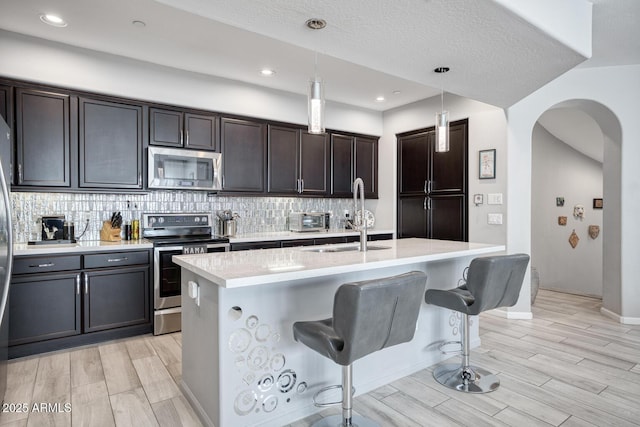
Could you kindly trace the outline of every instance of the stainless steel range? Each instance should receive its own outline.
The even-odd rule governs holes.
[[[181,268],[172,262],[172,255],[191,254],[229,251],[230,245],[228,239],[212,236],[213,224],[211,214],[205,213],[186,214],[148,213],[142,215],[142,237],[153,241],[154,251],[153,283],[154,287],[154,334],[158,335],[181,330]]]

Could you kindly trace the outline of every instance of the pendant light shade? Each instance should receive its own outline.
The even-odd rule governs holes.
[[[442,111],[436,114],[436,125],[435,152],[448,152],[450,148],[449,145],[449,113],[446,111]]]
[[[444,110],[444,90],[441,84],[441,112],[436,113],[435,146],[435,152],[448,152],[450,148],[449,139],[449,112]],[[440,74],[450,71],[448,67],[439,67],[433,71]]]
[[[325,110],[324,87],[323,82],[316,77],[309,83],[308,100],[308,132],[314,134],[320,134],[325,133]]]

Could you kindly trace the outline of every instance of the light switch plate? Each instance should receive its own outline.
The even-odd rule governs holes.
[[[489,213],[488,216],[488,224],[495,225],[501,225],[503,222],[501,213]]]
[[[502,205],[503,203],[503,197],[502,193],[491,193],[487,194],[487,203],[490,205]]]

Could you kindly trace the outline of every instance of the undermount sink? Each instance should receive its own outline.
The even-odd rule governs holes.
[[[359,251],[359,246],[328,246],[326,247],[317,247],[306,249],[304,249],[305,251],[322,253],[329,252],[340,252],[355,251]],[[367,245],[367,250],[377,250],[390,249],[390,247],[386,246]]]

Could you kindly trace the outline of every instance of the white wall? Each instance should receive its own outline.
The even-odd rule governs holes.
[[[532,231],[531,266],[536,267],[540,276],[540,287],[585,295],[602,297],[602,271],[603,229],[602,225],[603,209],[593,209],[592,198],[601,198],[603,189],[602,163],[582,154],[556,138],[540,125],[536,125],[533,132],[532,151]],[[581,220],[573,217],[573,206],[581,203],[585,208],[585,219]],[[591,239],[588,235],[588,225],[599,225],[601,232],[597,239]],[[573,229],[581,239],[575,249],[570,246],[568,239]],[[561,227],[558,223],[558,216],[567,216],[567,225]],[[556,206],[556,197],[563,197],[566,203],[561,207]]]
[[[307,101],[304,95],[269,89],[232,80],[208,76],[98,52],[0,30],[0,76],[130,98],[228,113],[301,124],[307,124]],[[382,135],[382,113],[333,102],[326,102],[327,128],[376,135]]]
[[[509,179],[509,215],[507,248],[509,252],[531,252],[531,142],[533,128],[539,116],[551,107],[569,100],[574,103],[583,104],[602,129],[605,140],[605,151],[603,169],[605,209],[603,213],[603,274],[604,278],[603,303],[605,310],[623,322],[640,324],[640,270],[638,240],[640,229],[637,214],[640,210],[640,169],[637,164],[640,157],[640,121],[637,116],[640,109],[640,65],[629,66],[576,69],[566,73],[508,109]],[[521,298],[530,293],[526,278],[520,299],[514,310],[530,310],[528,298]]]
[[[504,205],[486,205],[487,193],[502,193],[506,197],[506,121],[503,110],[489,105],[450,94],[445,94],[445,109],[450,111],[452,121],[469,118],[469,241],[506,244],[506,225],[487,225],[487,213],[502,213],[506,224],[506,205],[508,201],[504,196]],[[379,169],[379,200],[375,205],[376,221],[384,228],[396,228],[397,153],[396,134],[408,131],[429,127],[435,125],[435,115],[441,108],[440,97],[438,96],[386,111],[384,115],[384,132],[380,141],[380,163],[392,166]],[[478,150],[496,148],[496,180],[478,180]],[[483,194],[485,203],[477,207],[473,203],[473,196],[476,192]]]

